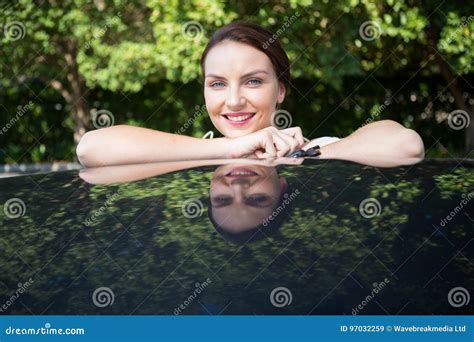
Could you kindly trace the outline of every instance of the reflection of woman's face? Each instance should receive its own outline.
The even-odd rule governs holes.
[[[287,186],[285,178],[279,177],[275,168],[245,164],[243,165],[232,164],[219,167],[215,172],[211,181],[210,193],[213,217],[215,222],[221,227],[226,230],[233,233],[245,231],[254,228],[262,223],[264,219],[271,215],[278,203],[282,192],[286,190]]]
[[[242,136],[270,126],[271,115],[276,110],[276,104],[283,101],[285,94],[285,88],[278,80],[271,62],[267,55],[252,46],[232,41],[224,41],[211,49],[206,57],[204,65],[205,75],[204,93],[207,110],[214,125],[223,135],[230,138]]]

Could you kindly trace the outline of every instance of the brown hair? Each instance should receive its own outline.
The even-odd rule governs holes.
[[[204,63],[207,55],[212,48],[218,44],[227,40],[243,43],[251,46],[259,50],[267,55],[273,65],[276,74],[279,81],[283,83],[288,93],[289,90],[290,78],[290,69],[289,60],[287,55],[274,35],[268,30],[257,24],[242,21],[238,21],[229,24],[221,28],[214,33],[202,54],[201,61],[201,69],[203,79],[205,74]]]

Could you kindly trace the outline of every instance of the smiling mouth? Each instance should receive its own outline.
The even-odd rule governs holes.
[[[249,114],[235,115],[222,115],[226,120],[229,123],[233,125],[242,125],[247,123],[254,117],[256,113],[247,113]]]
[[[233,169],[224,176],[228,177],[247,177],[258,176],[258,173],[246,168],[235,168]]]

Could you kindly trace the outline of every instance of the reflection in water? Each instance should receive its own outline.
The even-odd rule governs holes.
[[[242,160],[238,164],[231,160],[227,160],[224,165],[217,167],[211,179],[209,194],[210,201],[208,209],[209,218],[215,228],[226,240],[241,244],[261,239],[275,233],[285,220],[290,216],[291,204],[295,196],[299,194],[299,190],[291,191],[285,178],[278,176],[277,165],[297,165],[302,163],[304,159],[280,158],[277,162]],[[219,163],[215,161],[193,161],[189,162],[156,163],[152,164],[113,166],[82,170],[81,176],[85,181],[95,184],[106,184],[131,181],[167,173],[188,168]],[[195,202],[189,201],[189,209],[193,211],[200,211],[201,201]],[[251,164],[258,161],[259,165]],[[188,215],[193,216],[194,212]]]
[[[230,164],[221,166],[213,174],[210,187],[210,195],[211,205],[208,211],[210,219],[216,229],[225,239],[242,244],[260,239],[276,232],[290,214],[289,187],[286,179],[279,176],[276,168],[272,167],[249,165]]]
[[[0,209],[0,306],[5,314],[179,314],[392,314],[468,314],[473,312],[472,304],[454,308],[447,297],[452,289],[461,287],[470,291],[473,287],[472,200],[461,206],[462,199],[469,198],[474,184],[472,163],[427,161],[411,167],[380,169],[339,161],[305,161],[303,165],[240,163],[236,165],[179,163],[163,165],[135,165],[123,168],[113,167],[84,171],[19,177],[0,181],[2,206],[9,198],[19,198],[25,203],[25,215],[10,219]],[[112,304],[102,307],[94,305],[93,294],[104,287],[113,297]],[[381,205],[375,215],[361,215],[360,206],[367,199],[374,199]],[[201,204],[193,215],[183,215],[183,205],[191,201]],[[31,284],[16,300],[10,300],[21,284]],[[288,299],[283,306],[271,296],[282,291]],[[442,220],[453,212],[457,214],[446,223]]]

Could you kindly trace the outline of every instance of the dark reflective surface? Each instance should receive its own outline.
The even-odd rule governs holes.
[[[233,165],[207,166],[174,172],[133,182],[107,185],[92,185],[81,179],[76,171],[0,179],[2,205],[14,197],[25,203],[23,217],[11,218],[1,211],[0,274],[0,303],[4,314],[352,314],[473,314],[472,304],[455,307],[448,301],[448,294],[453,288],[462,287],[473,293],[473,195],[473,162],[429,161],[413,166],[390,169],[380,169],[339,161],[306,161],[301,165],[280,165],[275,168],[258,166],[255,175],[234,178],[227,176]],[[247,242],[227,236],[249,229],[253,232],[261,231],[259,240]],[[94,297],[94,291],[105,287],[111,290],[101,298]],[[286,214],[275,229],[266,229]],[[288,205],[278,210],[286,198]]]

